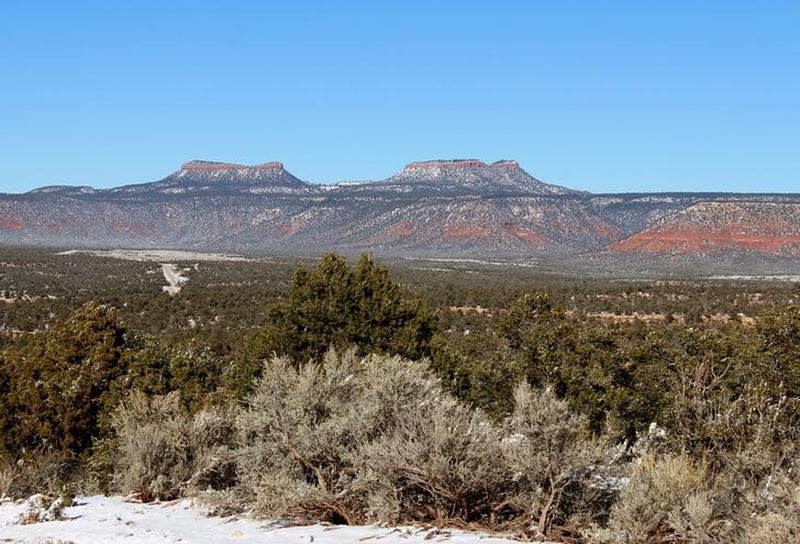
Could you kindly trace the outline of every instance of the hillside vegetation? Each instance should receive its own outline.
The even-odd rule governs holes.
[[[220,512],[252,511],[263,517],[339,523],[428,523],[504,530],[525,538],[587,543],[790,542],[800,538],[800,481],[797,464],[800,415],[800,290],[789,282],[679,281],[592,281],[532,272],[528,269],[463,263],[378,263],[368,254],[352,262],[329,253],[316,260],[175,260],[188,280],[174,296],[165,292],[161,263],[19,248],[0,252],[0,496],[23,497],[39,492],[60,504],[78,493],[114,492],[147,501],[196,496]]]

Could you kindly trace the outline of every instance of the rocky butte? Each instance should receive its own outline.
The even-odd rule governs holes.
[[[261,191],[274,192],[289,189],[307,189],[308,185],[285,170],[282,162],[269,162],[252,166],[221,162],[195,160],[183,164],[178,171],[157,182],[146,183],[126,186],[111,190],[122,193],[151,192],[167,192],[176,193],[196,191],[231,191],[235,190],[257,192]]]
[[[516,161],[504,160],[489,164],[473,159],[463,159],[459,160],[435,160],[410,163],[397,174],[382,182],[386,186],[417,185],[439,192],[462,190],[468,188],[478,191],[531,194],[567,194],[576,192],[566,188],[541,182],[523,170]]]
[[[592,194],[540,181],[509,159],[488,164],[477,159],[414,161],[384,180],[324,186],[298,179],[279,162],[248,165],[198,160],[188,162],[161,180],[107,189],[59,186],[45,187],[20,195],[0,194],[0,244],[100,248],[156,248],[247,252],[316,253],[333,250],[345,252],[370,251],[406,257],[430,257],[538,259],[569,256],[581,262],[625,256],[650,262],[653,255],[681,258],[687,255],[708,263],[750,256],[784,259],[788,266],[800,267],[800,195],[697,193]]]

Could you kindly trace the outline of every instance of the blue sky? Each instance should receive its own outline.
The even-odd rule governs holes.
[[[134,0],[128,2],[6,0],[0,6],[0,192],[21,192],[47,184],[110,186],[161,179],[187,160],[203,159],[255,164],[279,159],[300,179],[322,182],[387,178],[411,161],[449,158],[514,159],[540,180],[595,192],[638,191],[695,191],[800,192],[800,2],[794,1],[488,1],[317,2]]]

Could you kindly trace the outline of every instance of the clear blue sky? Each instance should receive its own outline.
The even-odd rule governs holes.
[[[0,192],[21,192],[47,184],[110,186],[161,179],[192,158],[255,164],[279,159],[299,178],[319,182],[387,178],[411,161],[442,158],[514,159],[540,180],[595,192],[678,190],[800,192],[800,1],[781,1],[535,1],[238,1],[130,0],[125,2],[5,0],[0,8]]]

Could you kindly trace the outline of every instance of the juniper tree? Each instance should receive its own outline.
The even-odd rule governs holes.
[[[413,360],[431,356],[431,341],[436,329],[436,318],[421,301],[406,296],[399,284],[393,282],[387,267],[376,264],[369,253],[362,255],[353,269],[342,256],[330,253],[320,259],[314,271],[300,265],[295,269],[287,300],[270,311],[268,325],[251,340],[239,372],[239,380],[249,381],[258,371],[262,362],[275,355],[287,355],[296,364],[318,359],[331,347],[343,349],[356,345],[359,353],[397,354]]]
[[[7,353],[8,391],[6,402],[13,417],[6,420],[4,432],[7,451],[17,454],[25,450],[46,448],[71,455],[79,455],[88,449],[100,431],[100,417],[105,408],[106,395],[114,381],[125,372],[121,359],[124,344],[124,329],[118,324],[116,310],[96,302],[89,302],[75,311],[67,321],[57,323],[51,331],[33,337],[31,341]]]

